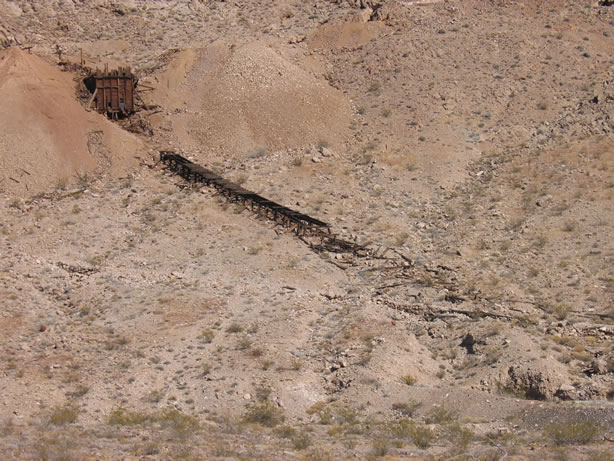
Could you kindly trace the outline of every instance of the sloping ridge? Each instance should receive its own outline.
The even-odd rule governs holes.
[[[73,76],[63,72],[40,57],[17,48],[10,48],[0,52],[0,192],[17,193],[34,193],[49,189],[60,182],[70,181],[75,175],[89,172],[119,174],[123,173],[127,167],[136,163],[134,154],[142,145],[138,139],[96,113],[86,111],[75,98]]]

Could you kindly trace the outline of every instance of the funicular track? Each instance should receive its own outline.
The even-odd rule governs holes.
[[[167,165],[170,169],[189,182],[203,184],[214,189],[229,201],[240,203],[253,213],[261,217],[272,221],[293,233],[316,251],[327,251],[335,253],[351,253],[358,256],[365,256],[370,252],[366,247],[339,238],[332,232],[329,224],[284,206],[259,195],[225,179],[213,172],[199,165],[172,151],[160,151],[160,161]]]

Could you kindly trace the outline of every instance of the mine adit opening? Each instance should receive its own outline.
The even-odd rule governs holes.
[[[138,80],[132,73],[129,67],[122,67],[109,71],[108,66],[102,71],[98,69],[87,76],[83,80],[84,85],[92,95],[87,105],[88,109],[93,106],[99,113],[106,114],[110,119],[117,120],[127,118],[135,112],[135,105],[134,101]]]

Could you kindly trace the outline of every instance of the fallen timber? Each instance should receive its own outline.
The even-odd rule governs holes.
[[[170,169],[189,182],[204,184],[214,189],[229,201],[241,203],[249,210],[259,216],[272,221],[297,235],[301,239],[317,251],[327,251],[335,253],[352,253],[356,255],[366,255],[369,251],[363,246],[338,238],[331,230],[329,224],[270,200],[225,179],[213,172],[195,163],[172,151],[160,151],[160,161],[167,165]]]

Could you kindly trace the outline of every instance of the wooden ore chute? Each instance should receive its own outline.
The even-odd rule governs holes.
[[[97,70],[84,81],[88,87],[95,87],[91,98],[90,107],[92,103],[97,111],[104,114],[113,119],[125,118],[135,112],[134,98],[135,96],[136,79],[129,67],[120,67],[117,69],[109,71],[106,67],[104,71]]]

